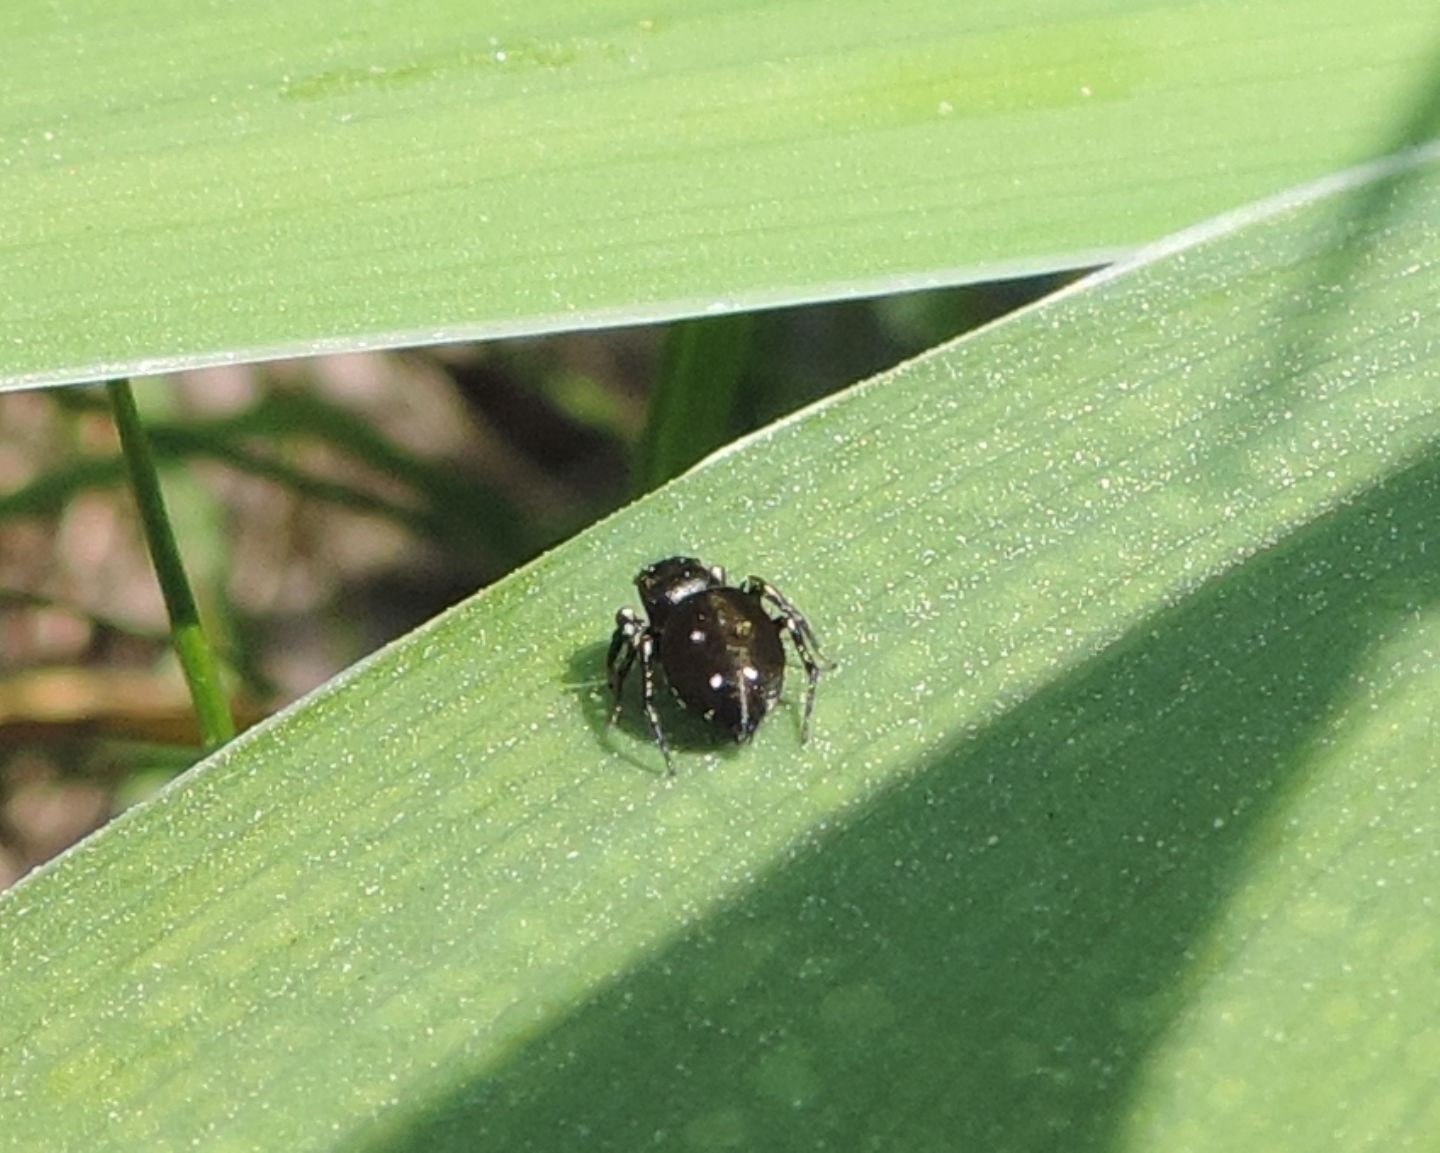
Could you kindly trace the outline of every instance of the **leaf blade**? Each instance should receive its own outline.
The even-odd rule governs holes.
[[[972,6],[962,15],[942,0],[909,5],[904,21],[861,1],[734,7],[716,0],[661,19],[622,0],[594,6],[433,4],[409,10],[273,4],[235,14],[166,4],[53,6],[29,0],[19,5],[0,100],[0,138],[16,142],[0,224],[0,326],[9,336],[0,388],[153,373],[204,364],[650,320],[1092,264],[1202,216],[1390,148],[1413,76],[1423,73],[1433,14],[1421,0],[1387,0],[1383,13],[1339,2],[1162,9],[1138,2],[1086,13],[1052,0]],[[1324,133],[1288,129],[1306,119],[1327,125]],[[152,60],[168,62],[157,89]]]
[[[1324,1082],[1337,1027],[1319,1005],[1298,1054],[1256,1091],[1216,1101],[1228,1068],[1192,1040],[1216,1024],[1201,995],[1240,981],[1246,1013],[1296,1029],[1293,962],[1248,975],[1234,960],[1306,878],[1305,860],[1333,862],[1351,919],[1371,915],[1365,862],[1313,821],[1294,835],[1291,803],[1367,792],[1394,732],[1421,749],[1434,670],[1415,663],[1438,629],[1436,361],[1440,183],[1432,157],[1366,232],[1313,196],[1222,224],[911,363],[743,442],[389,649],[258,731],[0,901],[0,1046],[19,1056],[0,1073],[5,1100],[26,1102],[11,1143],[166,1143],[221,1133],[221,1145],[544,1147],[583,1124],[599,1146],[633,1146],[636,1136],[792,1146],[859,1131],[923,1149],[958,1131],[994,1147],[1047,1148],[1060,1130],[1095,1148],[1166,1135],[1216,1149],[1297,1116],[1320,1127],[1351,1103]],[[798,750],[792,715],[777,715],[743,751],[719,751],[677,724],[679,781],[667,787],[642,722],[608,730],[601,672],[607,621],[638,563],[681,550],[773,577],[807,612],[838,667],[822,685],[813,744]],[[1383,844],[1433,844],[1436,773],[1416,771],[1384,818]],[[1337,266],[1349,269],[1344,304],[1294,340],[1292,303]],[[1412,911],[1402,902],[1365,933],[1326,938],[1375,976],[1385,928]],[[1371,1062],[1418,1119],[1430,1087],[1378,1057]],[[1371,753],[1324,760],[1336,716]],[[1406,862],[1396,892],[1428,892],[1429,858]],[[1383,723],[1371,723],[1365,669],[1382,668]],[[1428,1023],[1418,1015],[1386,1025],[1422,1048]],[[1424,988],[1424,950],[1409,950],[1404,980]],[[1256,868],[1271,903],[1244,900]],[[1381,986],[1339,991],[1373,1004]]]

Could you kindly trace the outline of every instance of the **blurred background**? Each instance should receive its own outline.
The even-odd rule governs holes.
[[[1048,293],[1073,277],[1047,277],[640,328],[232,367],[134,383],[189,576],[220,656],[237,723],[244,728],[315,687],[348,665],[672,476],[733,438]],[[101,387],[0,394],[0,889],[170,780],[202,755],[188,694],[168,642],[168,623],[125,476],[107,396]]]

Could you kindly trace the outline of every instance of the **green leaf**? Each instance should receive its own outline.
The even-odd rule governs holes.
[[[107,384],[117,431],[150,556],[164,599],[174,645],[198,720],[203,744],[211,750],[234,738],[236,731],[211,641],[204,628],[166,505],[153,455],[128,379]]]
[[[1433,162],[1336,200],[1309,193],[1222,220],[753,436],[386,650],[227,749],[0,899],[0,1147],[276,1149],[768,1148],[1201,1149],[1421,1146],[1440,1128],[1435,956],[1440,955],[1440,754],[1433,729],[1440,641],[1440,167]],[[613,730],[602,677],[609,621],[639,564],[681,550],[771,578],[807,611],[836,665],[822,684],[812,744],[800,749],[793,701],[739,749],[667,711],[680,776],[671,782],[633,704]]]
[[[638,491],[642,493],[675,477],[742,430],[736,417],[742,382],[752,355],[754,314],[687,320],[670,326],[666,336],[664,364],[652,391],[647,424],[635,464]]]
[[[1059,0],[917,0],[900,8],[867,0],[777,0],[761,5],[705,0],[659,8],[626,0],[389,4],[259,2],[233,7],[154,0],[9,0],[0,87],[0,387],[152,373],[200,364],[655,319],[1084,265],[1260,195],[1392,148],[1430,59],[1434,0],[1169,4]]]

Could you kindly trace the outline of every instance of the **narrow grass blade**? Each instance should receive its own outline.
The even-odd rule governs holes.
[[[736,408],[751,349],[754,317],[743,314],[734,316],[691,320],[672,325],[667,335],[663,368],[653,393],[647,425],[636,460],[635,470],[639,492],[647,491],[676,476],[728,440],[737,432]]]
[[[213,651],[188,581],[161,490],[159,479],[129,381],[119,380],[107,384],[125,463],[144,529],[145,537],[169,616],[172,640],[195,707],[203,742],[209,749],[220,746],[236,734]]]

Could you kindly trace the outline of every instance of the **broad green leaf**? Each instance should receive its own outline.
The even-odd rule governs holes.
[[[919,0],[899,6],[858,0],[697,1],[661,6],[621,0],[383,4],[367,0],[199,5],[171,0],[8,0],[0,91],[0,387],[88,379],[279,355],[549,330],[720,311],[1089,264],[1203,217],[1393,147],[1424,88],[1437,26],[1434,0],[1324,0],[1153,4],[1150,0]]]
[[[1223,220],[751,437],[352,670],[0,898],[0,1149],[534,1149],[539,1148],[1243,1149],[1422,1146],[1440,1129],[1436,955],[1440,955],[1440,760],[1433,705],[1440,691],[1440,167],[1433,162],[1340,199],[1309,193]],[[718,747],[702,724],[668,714],[680,775],[669,781],[634,705],[612,730],[602,681],[609,622],[639,564],[680,550],[772,578],[808,612],[836,665],[822,684],[814,741],[800,749],[793,706],[770,718],[751,747]]]

